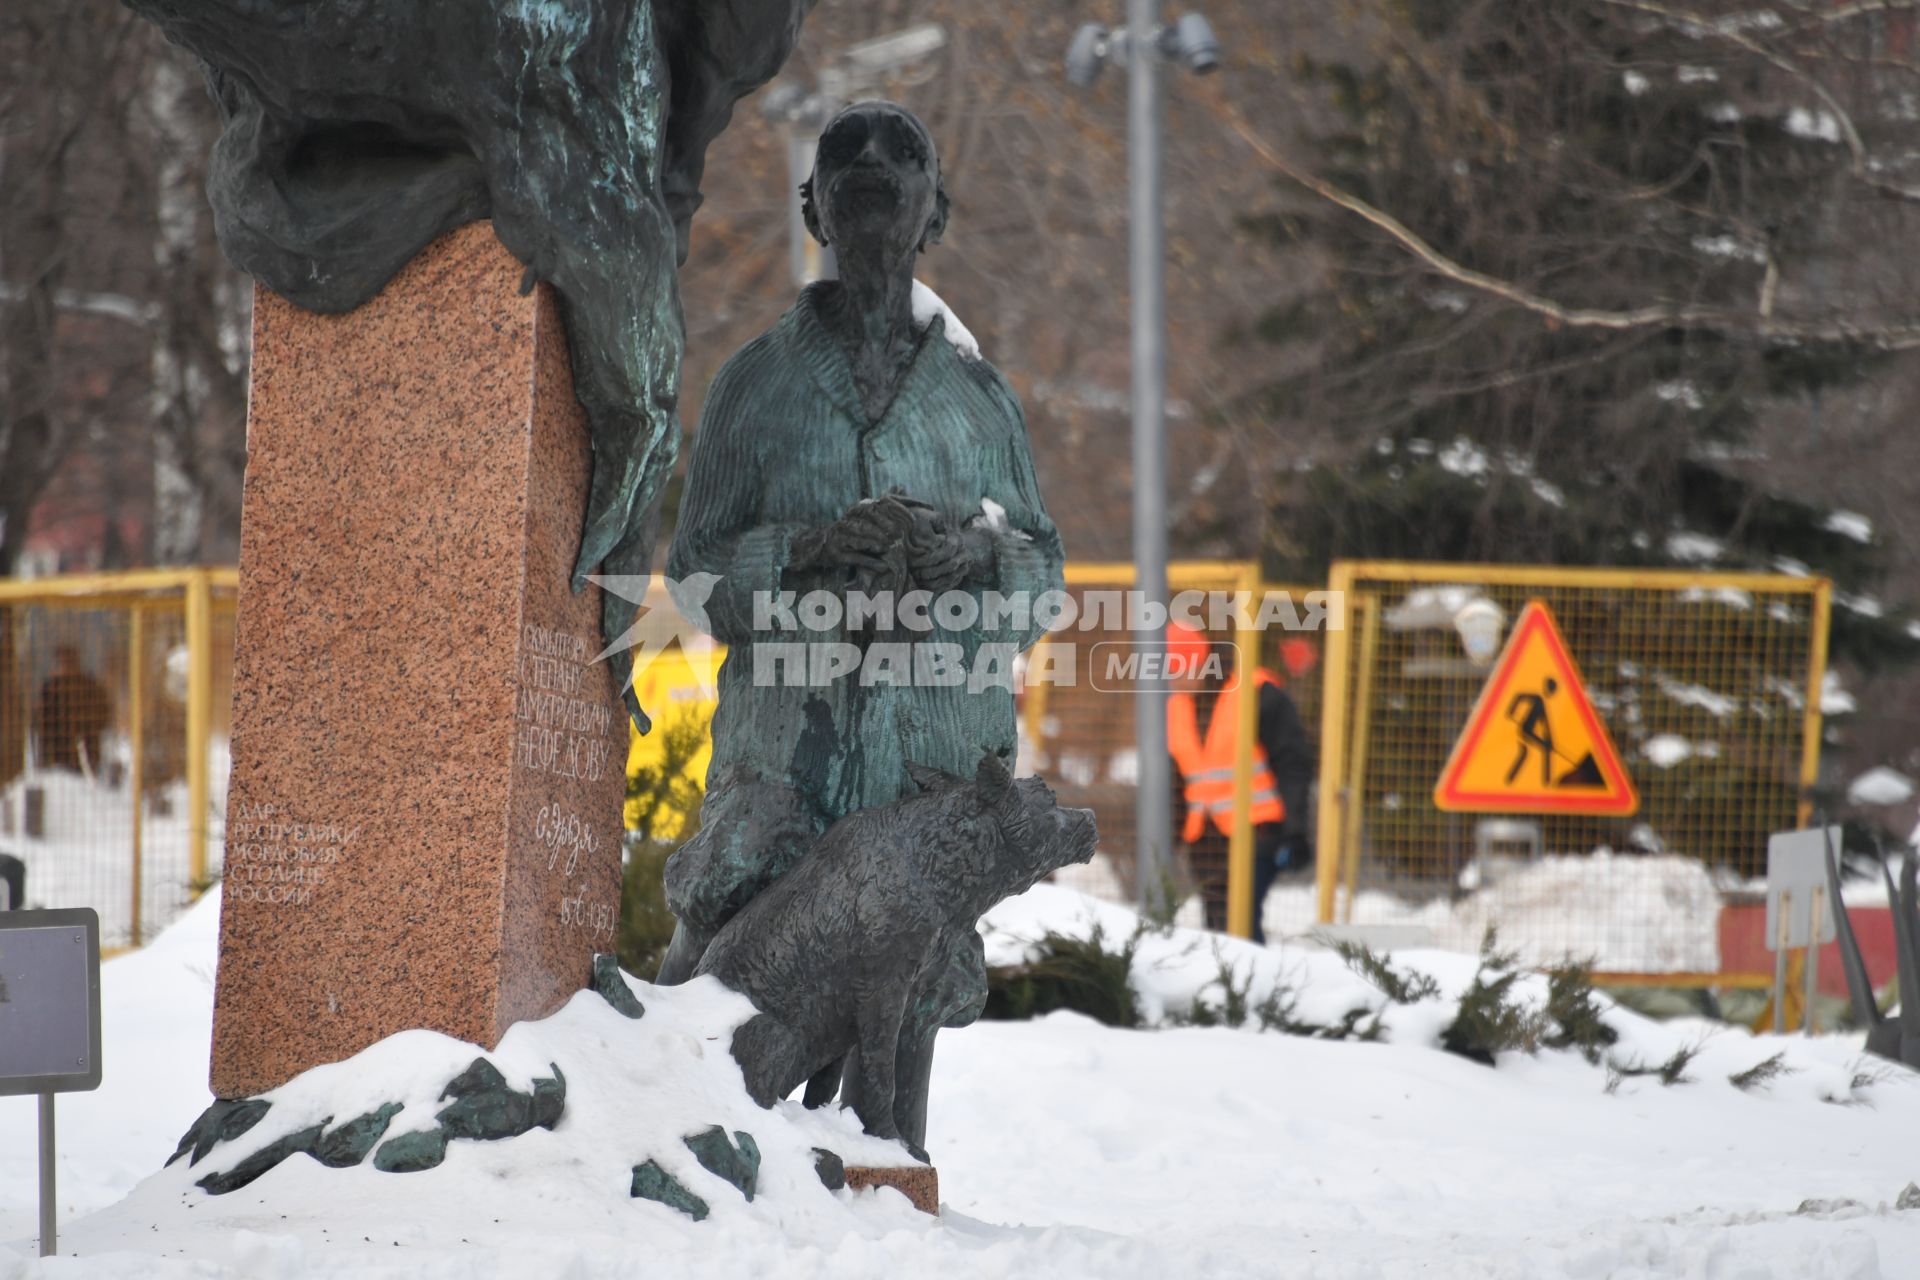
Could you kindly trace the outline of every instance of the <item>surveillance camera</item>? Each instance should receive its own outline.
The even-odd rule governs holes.
[[[1081,26],[1074,35],[1065,59],[1067,79],[1077,87],[1088,88],[1098,77],[1109,53],[1109,34],[1106,28],[1098,24],[1089,23]]]
[[[939,23],[924,23],[854,45],[844,50],[839,57],[856,73],[856,78],[870,81],[899,70],[920,59],[930,56],[944,47],[947,38],[944,29]]]
[[[1174,52],[1193,73],[1205,74],[1218,69],[1220,48],[1218,40],[1207,20],[1198,13],[1188,13],[1179,18],[1174,31]]]

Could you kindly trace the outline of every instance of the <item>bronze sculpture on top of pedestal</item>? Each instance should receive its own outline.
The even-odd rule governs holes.
[[[791,51],[812,0],[550,0],[522,5],[490,0],[127,0],[201,60],[225,124],[210,166],[209,192],[221,245],[231,262],[279,294],[312,311],[345,312],[367,301],[430,241],[463,223],[490,218],[500,240],[527,268],[526,282],[551,281],[561,298],[577,393],[588,414],[593,448],[592,484],[573,581],[576,590],[597,565],[607,574],[644,575],[651,567],[660,496],[679,449],[677,406],[683,336],[674,269],[684,257],[707,146],[727,125],[735,100],[772,78]],[[610,641],[627,631],[634,604],[609,594],[602,630]],[[624,648],[610,657],[624,690],[629,660]],[[629,710],[644,728],[646,720],[628,688]]]

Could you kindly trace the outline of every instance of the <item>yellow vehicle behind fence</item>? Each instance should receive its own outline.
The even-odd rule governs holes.
[[[710,726],[716,702],[717,673],[725,658],[725,647],[702,636],[703,642],[682,640],[671,643],[634,675],[637,698],[653,720],[653,730],[645,735],[633,732],[627,766],[629,794],[625,816],[626,828],[663,842],[678,842],[691,833],[712,753]],[[688,738],[697,738],[689,751],[685,744]]]

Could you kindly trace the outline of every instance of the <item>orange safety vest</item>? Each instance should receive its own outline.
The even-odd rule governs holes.
[[[1221,832],[1231,835],[1233,816],[1237,703],[1240,682],[1237,677],[1219,691],[1204,742],[1199,731],[1196,705],[1192,694],[1177,692],[1168,697],[1168,746],[1185,779],[1184,796],[1189,805],[1181,838],[1189,844],[1203,836],[1208,817]],[[1263,748],[1256,739],[1253,745],[1250,820],[1255,825],[1282,821],[1284,806]],[[1254,685],[1280,685],[1273,673],[1255,668]]]

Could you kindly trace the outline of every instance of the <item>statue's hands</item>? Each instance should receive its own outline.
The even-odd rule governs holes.
[[[911,517],[890,498],[861,500],[834,522],[799,534],[791,543],[788,566],[799,570],[849,568],[864,574],[884,574],[904,541],[912,523]]]
[[[981,528],[957,528],[939,509],[896,488],[884,495],[855,503],[835,522],[800,534],[791,543],[788,567],[795,570],[851,570],[850,586],[867,593],[891,592],[899,596],[916,586],[939,594],[991,571],[994,553],[991,533]]]
[[[912,524],[906,538],[907,565],[916,584],[937,594],[960,586],[968,580],[991,568],[993,553],[991,535],[983,529],[967,528],[956,529],[943,513],[925,502],[897,492],[892,497],[912,516]]]

